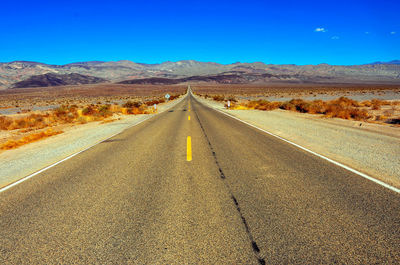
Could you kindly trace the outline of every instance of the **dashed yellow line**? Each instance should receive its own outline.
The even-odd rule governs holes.
[[[191,136],[187,136],[187,161],[192,161],[192,153],[191,140]]]
[[[190,114],[188,117],[189,122],[191,118],[190,119]]]

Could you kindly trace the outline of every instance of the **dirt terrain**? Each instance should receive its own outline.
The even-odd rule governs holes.
[[[239,84],[221,85],[205,84],[193,85],[191,86],[194,92],[199,94],[218,95],[222,95],[226,96],[233,95],[237,96],[241,98],[252,97],[290,98],[309,97],[319,97],[323,95],[328,96],[334,96],[347,95],[349,96],[361,94],[371,94],[377,97],[385,93],[390,92],[397,94],[397,98],[400,98],[400,85],[395,85],[363,84],[310,84],[288,83],[271,83],[269,84],[258,85],[246,84],[248,85]]]
[[[197,85],[192,86],[194,93],[205,98],[210,98],[216,101],[223,102],[227,105],[228,99],[230,102],[230,109],[254,109],[266,111],[276,109],[288,110],[297,112],[315,114],[322,114],[326,117],[356,120],[378,123],[396,125],[400,124],[400,87],[395,85],[354,85],[338,84],[334,85],[298,84],[284,85],[257,86],[247,85],[248,86],[238,85],[225,86]]]
[[[178,96],[184,94],[186,90],[186,86],[165,86],[159,87],[153,86],[107,85],[97,85],[65,86],[54,88],[19,89],[0,91],[0,152],[12,149],[68,131],[71,126],[77,126],[96,121],[102,124],[121,120],[126,115],[149,114],[155,113],[159,110],[154,108],[154,104],[161,104],[166,101],[164,97],[167,93],[171,96],[170,101]]]

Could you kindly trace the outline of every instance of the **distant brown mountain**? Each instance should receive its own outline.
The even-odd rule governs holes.
[[[12,88],[18,88],[41,87],[56,86],[67,85],[73,85],[86,84],[101,83],[107,81],[106,79],[96,77],[78,74],[74,73],[68,74],[61,74],[47,73],[49,74],[38,75],[32,76],[27,79],[23,81],[17,82],[13,84]]]
[[[400,60],[391,60],[393,61],[385,62],[379,62],[381,61],[377,62],[371,63],[375,65],[378,64],[395,64],[400,65]]]
[[[156,84],[165,83],[198,82],[237,83],[290,82],[312,82],[355,83],[400,83],[400,64],[396,61],[384,63],[380,62],[362,65],[343,66],[323,64],[315,65],[280,65],[266,64],[261,62],[247,63],[220,64],[212,62],[202,62],[191,60],[187,60],[175,62],[166,62],[158,64],[144,64],[125,60],[123,61],[110,62],[96,61],[71,63],[64,65],[52,65],[34,62],[18,61],[7,63],[0,63],[0,89],[15,87],[21,87],[23,81],[37,75],[54,74],[62,75],[77,74],[99,78],[113,82],[134,83],[140,83],[147,82]],[[45,85],[48,81],[42,80]]]
[[[285,83],[316,83],[314,82],[328,83],[332,81],[331,77],[317,76],[313,76],[313,78],[296,74],[293,75],[283,74],[253,73],[249,73],[237,71],[232,71],[215,75],[193,76],[181,78],[147,78],[126,80],[118,83],[123,84],[143,84],[166,85],[186,83],[205,83],[228,84],[256,84],[284,82]]]

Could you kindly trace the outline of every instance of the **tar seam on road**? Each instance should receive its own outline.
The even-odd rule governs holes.
[[[290,141],[284,138],[270,132],[266,130],[260,128],[252,124],[242,120],[230,114],[229,114],[217,109],[210,108],[210,109],[215,110],[227,116],[237,120],[241,122],[259,130],[267,134],[277,138],[283,141],[314,155],[327,161],[345,169],[353,173],[371,181],[388,189],[397,193],[400,193],[400,189],[390,185],[384,182],[374,178],[368,175],[350,167],[343,164],[327,157],[323,155],[317,153],[300,145]]]
[[[247,222],[241,211],[239,204],[236,198],[233,194],[233,193],[227,184],[223,181],[223,182],[225,186],[229,192],[232,200],[244,226],[249,239],[251,243],[251,246],[253,250],[253,252],[259,263],[259,264],[264,265],[266,264],[265,260],[260,254],[260,250],[251,232]],[[200,120],[198,116],[197,112],[195,112],[196,117],[200,125],[202,131],[207,141],[213,156],[216,164],[220,173],[220,177],[221,179],[225,179],[226,178],[219,164],[216,154],[210,141]]]
[[[91,148],[115,136],[120,134],[126,130],[131,128],[144,122],[154,117],[158,114],[162,113],[158,113],[155,115],[147,117],[143,120],[133,124],[110,136],[93,144],[86,148],[70,155],[54,163],[39,170],[20,179],[5,186],[1,188],[0,189],[0,193],[1,193],[27,180],[53,167],[81,153],[86,151]],[[181,102],[186,96],[185,96],[173,105],[165,109],[164,112],[170,109]]]

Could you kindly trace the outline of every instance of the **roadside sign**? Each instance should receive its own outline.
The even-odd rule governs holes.
[[[157,109],[157,105],[155,104],[153,106],[155,111]]]
[[[171,96],[167,93],[165,96],[166,99],[168,100],[170,97]]]
[[[228,99],[227,104],[228,108],[230,108],[230,101]]]

